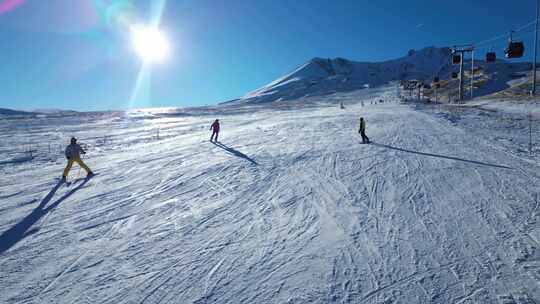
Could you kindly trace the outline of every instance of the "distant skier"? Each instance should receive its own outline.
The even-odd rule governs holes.
[[[220,124],[218,119],[216,119],[212,124],[209,129],[213,131],[210,141],[212,142],[214,138],[214,143],[218,141],[218,137],[220,129]],[[214,137],[214,135],[215,136],[215,140]]]
[[[360,118],[360,123],[359,132],[361,135],[362,139],[362,143],[365,144],[369,144],[370,142],[369,138],[367,137],[365,133],[366,125],[365,121],[363,117]]]
[[[87,177],[93,176],[94,174],[88,167],[80,158],[80,154],[87,154],[78,143],[77,145],[77,139],[72,136],[70,145],[68,145],[65,151],[65,155],[68,161],[68,162],[64,170],[62,180],[65,181],[74,162],[78,163],[80,167],[81,167],[87,171]]]
[[[345,109],[343,102],[341,100],[340,105],[340,109]]]

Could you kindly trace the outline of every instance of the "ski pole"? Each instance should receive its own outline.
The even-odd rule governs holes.
[[[79,165],[78,163],[79,167],[78,165],[78,171],[76,179],[78,179],[80,175],[81,167],[80,163]],[[82,154],[81,158],[84,159],[84,154]]]

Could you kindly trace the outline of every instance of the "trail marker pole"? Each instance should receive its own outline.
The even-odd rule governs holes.
[[[459,100],[462,101],[463,101],[464,97],[464,90],[463,85],[464,87],[464,55],[462,51],[460,54],[461,59],[460,66],[459,85]]]
[[[471,54],[471,74],[470,91],[470,97],[472,101],[473,99],[473,92],[474,74],[474,49],[472,49]]]
[[[529,112],[527,116],[528,116],[529,124],[529,152],[531,156],[532,154],[532,124],[533,116],[532,112]]]

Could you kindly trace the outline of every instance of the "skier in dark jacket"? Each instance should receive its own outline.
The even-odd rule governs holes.
[[[362,139],[362,143],[370,143],[370,141],[368,137],[367,137],[365,133],[366,125],[365,121],[363,117],[360,118],[360,123],[359,132],[361,135]]]
[[[74,162],[78,163],[80,167],[81,167],[87,171],[87,177],[91,177],[94,174],[88,167],[80,158],[80,154],[87,154],[78,143],[77,145],[77,140],[74,136],[71,139],[70,145],[68,145],[65,151],[65,155],[68,161],[68,163],[65,168],[63,174],[62,180],[65,181]]]
[[[210,141],[212,142],[215,135],[215,141],[213,142],[217,142],[218,141],[218,137],[220,129],[220,124],[218,119],[216,119],[212,124],[210,127],[210,130],[214,131],[213,132],[211,136],[211,137]]]

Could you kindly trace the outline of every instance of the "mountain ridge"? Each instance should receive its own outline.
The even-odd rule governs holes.
[[[309,60],[292,71],[262,87],[252,91],[241,97],[221,104],[257,104],[296,99],[305,97],[330,95],[339,92],[346,92],[371,87],[378,87],[396,81],[413,79],[431,83],[436,75],[442,80],[453,81],[451,72],[457,72],[460,67],[451,64],[452,49],[448,47],[436,47],[432,46],[416,50],[412,49],[404,56],[394,59],[377,62],[366,62],[354,61],[339,57],[331,59],[316,57]],[[525,74],[531,63],[521,62],[516,63],[500,60],[489,64],[481,60],[475,60],[475,69],[480,72],[475,72],[475,87],[478,78],[479,87],[475,89],[476,95],[488,95],[511,87],[511,81],[515,80],[515,73]],[[470,70],[471,60],[466,58],[464,62],[466,70]],[[447,94],[454,94],[455,86],[451,86],[453,90]]]

